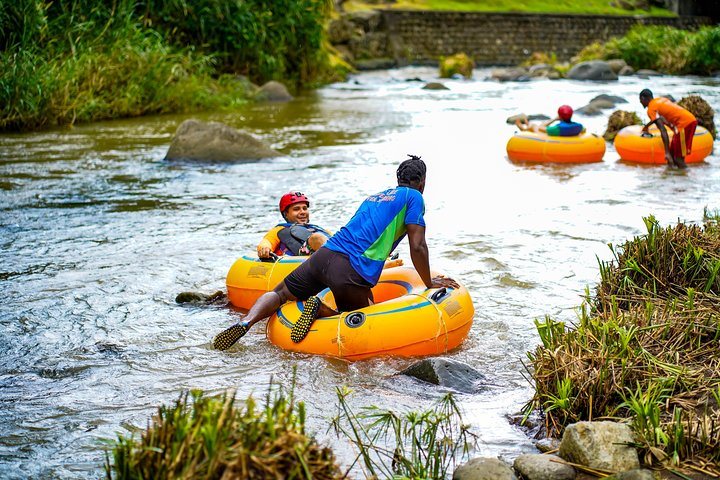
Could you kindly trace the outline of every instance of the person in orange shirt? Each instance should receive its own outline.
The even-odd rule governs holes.
[[[652,92],[648,89],[643,89],[639,96],[641,104],[647,109],[647,115],[652,120],[643,127],[643,133],[647,133],[649,126],[655,123],[659,128],[665,149],[665,159],[670,167],[686,168],[685,158],[691,151],[693,138],[697,125],[697,119],[692,113],[664,97],[653,98]],[[673,129],[674,134],[670,142],[664,124]]]

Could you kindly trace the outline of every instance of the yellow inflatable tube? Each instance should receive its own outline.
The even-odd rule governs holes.
[[[606,149],[605,140],[601,137],[591,134],[584,134],[566,137],[552,136],[539,132],[523,131],[517,133],[509,139],[506,148],[508,157],[511,161],[526,162],[567,163],[588,163],[602,161]]]
[[[653,137],[641,137],[642,125],[631,125],[620,130],[613,141],[615,149],[622,160],[637,163],[666,165],[665,150],[659,129],[654,125],[649,128],[649,132]],[[700,163],[713,151],[713,138],[709,131],[702,127],[698,126],[693,137],[691,153],[685,159],[685,163]],[[670,141],[674,134],[672,130],[666,127]]]
[[[353,360],[390,355],[407,357],[443,354],[459,346],[468,335],[474,316],[474,307],[467,289],[462,286],[458,289],[427,289],[415,270],[409,267],[394,267],[383,270],[378,285],[372,289],[376,304],[365,308],[331,317],[316,319],[305,339],[296,345],[290,338],[290,330],[302,312],[303,302],[289,302],[282,306],[278,312],[269,319],[267,326],[267,336],[271,343],[286,350]],[[318,296],[328,305],[335,307],[334,297],[327,288]]]
[[[275,261],[264,261],[254,256],[246,255],[236,260],[229,270],[226,279],[228,298],[232,305],[246,310],[250,308],[261,295],[271,290],[304,261],[309,256],[284,256]]]

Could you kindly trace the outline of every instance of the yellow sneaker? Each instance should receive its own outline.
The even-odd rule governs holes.
[[[291,330],[290,335],[291,340],[295,343],[301,342],[307,335],[311,326],[316,319],[321,301],[318,297],[312,296],[305,302],[303,310],[299,318]]]
[[[248,332],[250,326],[245,323],[241,322],[235,324],[217,335],[213,341],[213,348],[220,350],[226,350],[236,343],[236,342]]]

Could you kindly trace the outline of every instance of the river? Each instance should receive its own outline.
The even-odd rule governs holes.
[[[616,108],[644,114],[637,97],[642,87],[677,98],[696,93],[720,111],[719,79],[692,77],[623,78],[613,83],[538,80],[524,83],[486,81],[489,70],[476,70],[474,80],[446,80],[447,91],[426,91],[416,79],[437,81],[435,68],[413,67],[358,74],[284,104],[255,104],[243,112],[150,117],[92,124],[36,133],[0,135],[0,367],[0,478],[97,478],[102,476],[103,452],[99,441],[146,426],[158,405],[172,403],[184,389],[199,388],[214,393],[236,388],[238,397],[263,396],[271,377],[287,382],[297,366],[297,396],[308,404],[310,430],[336,447],[343,462],[352,457],[346,444],[326,432],[338,384],[353,388],[352,405],[372,405],[401,412],[426,409],[444,393],[395,376],[412,359],[384,358],[352,363],[284,352],[269,344],[259,324],[229,353],[211,350],[212,336],[239,319],[237,312],[222,306],[181,306],[173,300],[180,291],[223,291],[226,272],[236,258],[251,251],[267,229],[281,220],[275,206],[281,193],[300,189],[312,199],[312,220],[335,231],[349,218],[365,196],[393,185],[395,168],[409,153],[421,155],[428,165],[426,222],[432,267],[446,272],[468,286],[477,312],[468,339],[447,357],[472,365],[490,379],[489,388],[480,394],[457,396],[466,418],[480,438],[477,456],[499,456],[511,462],[519,453],[535,451],[531,440],[508,420],[533,394],[522,363],[539,342],[533,321],[546,315],[572,323],[586,287],[593,288],[599,279],[597,261],[612,259],[608,244],[620,244],[644,231],[643,216],[654,215],[662,225],[702,221],[704,208],[720,209],[720,147],[705,162],[682,171],[620,163],[610,143],[602,163],[557,166],[515,164],[507,160],[504,146],[515,129],[504,120],[517,112],[553,114],[561,102],[580,107],[602,92],[628,99]],[[282,157],[254,163],[166,162],[164,156],[178,124],[189,117],[222,122],[251,133],[284,153]],[[592,133],[602,134],[612,109],[597,117],[575,116]],[[409,264],[407,242],[398,251]]]

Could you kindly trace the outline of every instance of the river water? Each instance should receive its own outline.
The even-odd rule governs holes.
[[[312,221],[337,231],[366,196],[393,185],[395,168],[409,153],[421,155],[428,165],[426,222],[432,267],[446,272],[468,286],[477,312],[468,339],[447,357],[470,364],[490,378],[490,387],[481,394],[457,396],[467,421],[481,438],[476,455],[499,456],[511,462],[520,453],[534,451],[531,440],[508,420],[533,394],[522,363],[539,342],[533,321],[546,315],[572,322],[584,291],[598,282],[597,259],[610,260],[609,243],[618,244],[644,232],[643,216],[655,215],[662,225],[702,221],[703,208],[720,209],[720,148],[702,164],[680,171],[620,163],[610,143],[602,163],[562,166],[513,164],[506,159],[505,146],[514,129],[504,119],[518,112],[552,114],[561,102],[580,107],[602,92],[629,100],[616,108],[644,114],[636,96],[643,87],[677,98],[696,93],[720,111],[719,80],[693,77],[624,78],[612,83],[539,80],[525,83],[487,81],[488,70],[478,70],[474,80],[447,80],[448,91],[422,91],[422,81],[437,81],[435,69],[416,67],[356,75],[285,104],[258,104],[241,113],[209,113],[191,117],[222,122],[254,134],[286,155],[266,162],[225,164],[189,162],[171,163],[163,159],[178,124],[189,116],[165,116],[99,123],[46,132],[0,136],[0,340],[0,478],[99,478],[104,457],[99,441],[145,426],[159,404],[171,404],[184,389],[199,388],[214,393],[236,388],[238,397],[263,396],[271,377],[286,382],[297,366],[297,396],[308,404],[310,430],[335,446],[344,463],[352,456],[346,444],[325,432],[336,405],[335,386],[345,385],[353,388],[352,405],[374,405],[399,411],[427,409],[443,392],[392,375],[414,361],[389,357],[352,363],[284,352],[269,344],[259,324],[231,352],[214,352],[208,345],[214,335],[238,319],[238,313],[223,306],[187,307],[173,302],[179,291],[223,291],[225,276],[234,259],[251,251],[266,230],[281,219],[275,209],[281,193],[300,189],[312,198]],[[609,109],[604,116],[575,118],[597,135],[604,132]],[[399,253],[409,263],[406,241]]]

